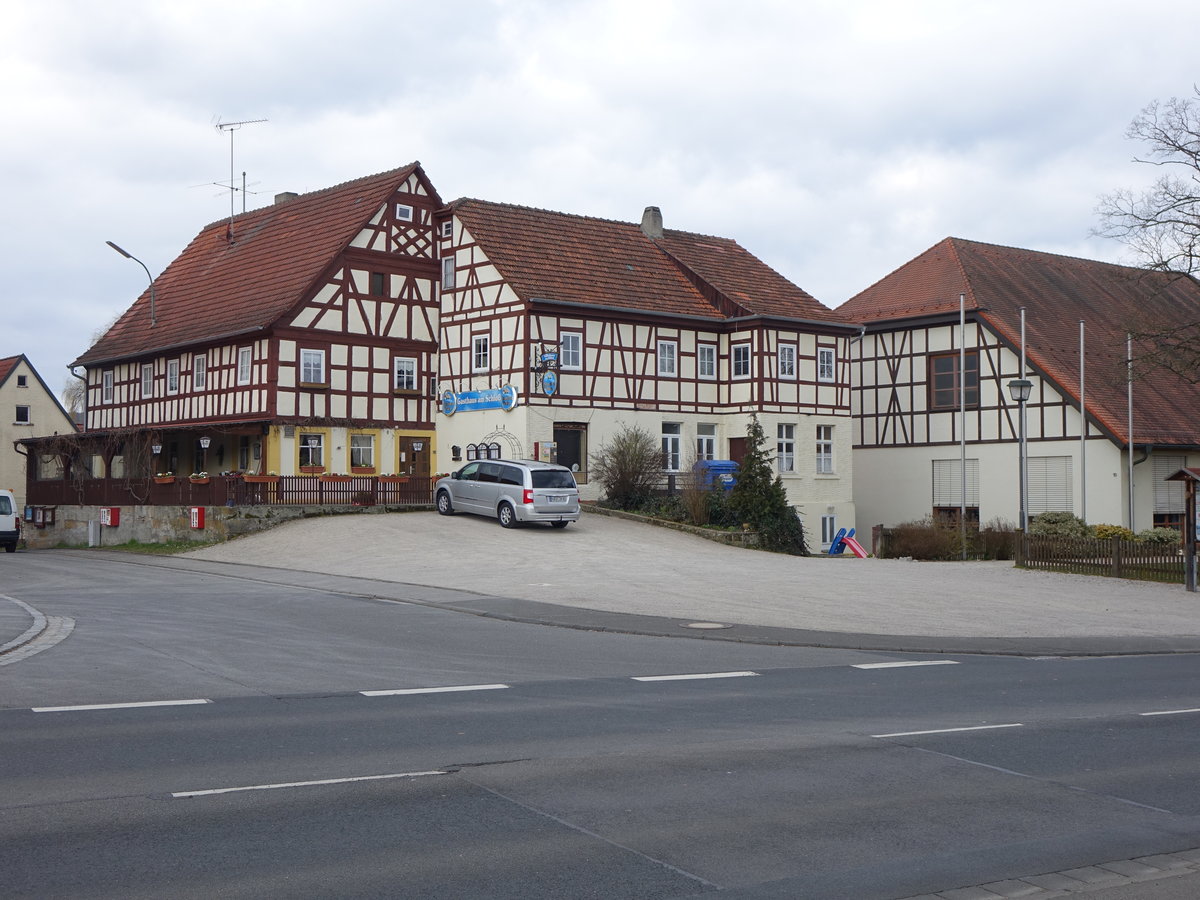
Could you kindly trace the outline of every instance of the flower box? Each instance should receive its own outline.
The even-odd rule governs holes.
[[[378,477],[379,483],[390,484],[403,484],[409,482],[409,476],[403,475],[383,475]]]
[[[247,483],[278,483],[280,476],[276,475],[243,475],[243,481]]]
[[[351,476],[343,475],[320,475],[320,481],[326,483],[346,483],[352,481]]]
[[[376,473],[374,467],[367,466],[365,467],[351,467],[351,473],[355,475],[372,475]]]
[[[205,485],[210,483],[210,477],[189,477],[189,481],[193,484]]]
[[[176,480],[175,476],[154,476],[153,479],[154,483],[159,484],[173,484]]]

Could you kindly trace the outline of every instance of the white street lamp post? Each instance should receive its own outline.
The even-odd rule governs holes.
[[[1027,461],[1026,438],[1026,404],[1031,394],[1032,382],[1024,378],[1009,380],[1008,385],[1013,400],[1019,404],[1019,480],[1020,502],[1019,525],[1022,533],[1027,533],[1028,527]]]

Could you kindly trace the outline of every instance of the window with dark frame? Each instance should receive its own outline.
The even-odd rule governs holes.
[[[379,272],[371,272],[369,278],[369,293],[374,296],[386,296],[387,293],[386,284],[387,279],[385,273]]]
[[[928,355],[929,406],[930,410],[951,410],[960,408],[959,388],[960,384],[960,352],[953,352]],[[962,374],[962,379],[965,383],[965,405],[969,407],[979,407],[979,362],[978,351],[966,351],[965,356],[965,369]]]
[[[29,405],[17,405],[15,408],[15,415],[14,424],[31,424],[31,410]]]

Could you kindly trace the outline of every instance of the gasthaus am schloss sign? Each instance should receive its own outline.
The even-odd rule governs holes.
[[[518,393],[513,385],[505,385],[500,388],[460,392],[445,391],[441,398],[441,410],[446,415],[451,416],[458,412],[478,411],[496,409],[511,411],[517,405]]]

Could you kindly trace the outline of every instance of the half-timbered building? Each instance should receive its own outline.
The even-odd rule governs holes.
[[[1018,522],[1020,509],[1020,404],[1012,399],[1008,383],[1023,377],[1033,383],[1026,410],[1028,512],[1069,511],[1093,523],[1125,524],[1135,530],[1182,523],[1183,489],[1162,479],[1181,468],[1200,464],[1200,386],[1162,370],[1127,378],[1126,333],[1200,322],[1200,287],[1194,279],[1070,257],[948,238],[843,304],[837,312],[866,326],[864,337],[853,345],[850,377],[853,384],[855,495],[861,525],[892,525],[931,516],[954,522],[964,507],[969,520]],[[1022,374],[1022,345],[1028,366]]]
[[[624,425],[640,427],[661,439],[665,472],[685,471],[695,460],[740,459],[750,415],[758,415],[789,496],[813,534],[823,530],[826,542],[840,524],[853,525],[849,353],[858,329],[729,239],[663,229],[660,211],[648,207],[640,225],[463,198],[449,205],[438,220],[441,261],[439,455],[449,461],[500,455],[553,457],[576,470],[584,497],[600,497],[600,488],[588,480],[589,459]]]
[[[434,217],[442,202],[417,163],[308,194],[279,194],[273,205],[208,225],[98,341],[74,362],[87,376],[87,432],[97,450],[83,463],[94,477],[127,477],[161,473],[428,475],[432,468],[439,270]],[[103,435],[115,436],[108,444],[95,443]]]

